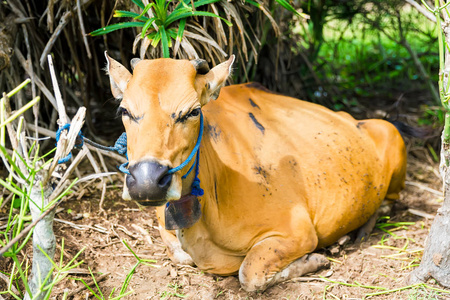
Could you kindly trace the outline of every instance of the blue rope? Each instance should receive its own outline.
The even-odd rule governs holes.
[[[196,164],[195,171],[195,175],[191,188],[191,194],[195,196],[202,196],[204,195],[204,191],[200,186],[200,179],[198,178],[199,172],[199,162],[200,150],[198,150],[197,153],[196,161],[195,166]]]
[[[168,174],[176,173],[188,165],[195,156],[195,162],[188,171],[182,178],[185,179],[192,171],[195,166],[195,176],[192,185],[192,190],[191,194],[197,196],[202,196],[204,193],[200,186],[200,181],[198,177],[199,173],[199,161],[200,151],[199,149],[203,134],[203,116],[201,112],[200,117],[200,128],[196,144],[187,159],[178,166],[168,170]],[[126,132],[122,133],[115,143],[114,147],[109,147],[101,145],[90,140],[83,136],[81,130],[78,135],[78,140],[77,147],[81,147],[84,141],[93,146],[106,151],[115,151],[122,155],[126,155],[127,159],[128,160],[127,151],[127,137]],[[56,140],[58,143],[62,130],[70,130],[70,124],[64,124],[56,133]],[[118,167],[121,172],[126,174],[131,175],[127,168],[129,163],[128,161]],[[72,157],[71,151],[67,156],[58,160],[58,164],[67,163]]]
[[[56,140],[57,142],[60,140],[60,136],[63,130],[69,130],[70,128],[70,124],[65,124],[57,130],[56,135]],[[82,147],[83,143],[83,140],[84,136],[83,136],[81,131],[78,133],[77,144],[74,146],[78,148]],[[72,153],[70,152],[69,151],[68,155],[58,160],[58,164],[67,163],[72,157]]]
[[[195,144],[194,148],[186,160],[177,167],[173,168],[168,171],[168,174],[172,174],[182,169],[189,164],[192,159],[197,153],[197,152],[199,149],[202,138],[203,132],[203,116],[201,112],[200,117],[200,127],[199,134],[198,136],[196,146]]]

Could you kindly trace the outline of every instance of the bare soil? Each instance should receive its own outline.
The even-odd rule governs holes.
[[[396,204],[388,223],[409,222],[405,225],[399,224],[376,229],[366,241],[356,245],[352,240],[342,245],[337,244],[319,251],[331,260],[331,268],[318,273],[295,279],[275,286],[262,293],[248,293],[242,290],[236,276],[222,277],[204,273],[195,267],[176,265],[171,262],[159,235],[155,214],[152,208],[140,208],[136,203],[121,200],[121,177],[114,178],[115,184],[108,185],[102,213],[99,208],[101,189],[94,184],[83,189],[83,193],[76,194],[62,203],[60,211],[56,216],[55,229],[58,244],[57,258],[60,254],[62,238],[64,241],[64,261],[69,261],[84,248],[77,260],[85,261],[57,286],[53,294],[55,299],[61,299],[65,290],[74,291],[85,286],[75,278],[90,281],[89,267],[96,277],[107,274],[98,284],[105,298],[116,296],[137,260],[120,240],[126,240],[128,244],[140,258],[153,260],[152,265],[140,264],[132,276],[127,290],[133,292],[123,299],[175,299],[179,298],[194,299],[361,299],[365,297],[373,299],[447,299],[446,293],[432,290],[440,287],[432,283],[425,287],[418,286],[394,292],[371,296],[372,293],[384,292],[405,286],[405,280],[410,272],[420,261],[432,219],[443,200],[439,193],[442,184],[437,172],[438,167],[423,148],[410,149],[409,168],[406,188]],[[87,289],[83,289],[67,299],[95,299]],[[421,213],[430,214],[429,218],[418,216],[413,208]],[[31,259],[31,250],[26,253]],[[100,294],[94,285],[93,290]]]

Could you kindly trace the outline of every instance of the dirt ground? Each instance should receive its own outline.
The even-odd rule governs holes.
[[[440,195],[441,183],[438,173],[438,165],[432,161],[424,147],[410,150],[406,189],[396,204],[389,220],[382,221],[367,241],[357,244],[350,241],[317,251],[329,257],[331,267],[318,273],[295,279],[275,286],[262,293],[248,293],[242,290],[236,276],[224,277],[206,274],[194,267],[175,265],[169,259],[159,234],[154,211],[150,208],[140,208],[136,203],[121,200],[121,177],[113,177],[114,183],[107,186],[103,212],[99,211],[100,187],[97,183],[90,184],[63,202],[56,216],[55,231],[57,238],[57,258],[61,252],[61,243],[64,238],[64,261],[68,262],[84,248],[77,261],[84,261],[79,267],[71,271],[68,277],[58,284],[52,295],[52,299],[61,299],[65,290],[73,294],[66,299],[96,299],[77,278],[88,282],[93,279],[89,273],[89,268],[93,271],[104,299],[111,299],[118,294],[130,271],[138,261],[120,240],[126,240],[131,249],[142,259],[154,260],[149,265],[139,264],[129,282],[128,291],[132,291],[125,299],[175,299],[179,298],[194,299],[360,299],[365,297],[372,299],[447,299],[449,294],[432,289],[440,287],[430,282],[427,287],[418,286],[394,292],[388,291],[404,287],[407,276],[420,261],[433,216],[443,200]],[[92,290],[100,296],[98,289],[93,285]],[[30,248],[25,255],[31,258]],[[393,225],[381,225],[387,221]],[[370,295],[381,292],[385,294]]]

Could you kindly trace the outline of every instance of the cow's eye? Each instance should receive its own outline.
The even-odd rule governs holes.
[[[126,108],[122,107],[118,108],[120,109],[120,113],[123,117],[124,116],[130,117],[130,113],[129,112]]]
[[[199,115],[201,111],[201,109],[199,108],[195,108],[197,109],[193,109],[187,116],[188,118],[191,117],[195,117]]]

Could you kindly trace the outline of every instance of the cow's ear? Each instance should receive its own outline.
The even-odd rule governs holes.
[[[215,100],[219,97],[220,89],[225,83],[228,77],[230,76],[233,63],[235,59],[235,55],[231,55],[229,59],[213,68],[208,72],[204,75],[197,75],[196,83],[202,91],[200,100],[202,106],[208,103],[211,99]]]
[[[107,65],[106,70],[109,75],[111,85],[111,89],[113,96],[117,99],[121,99],[126,88],[128,83],[132,76],[130,72],[121,64],[109,56],[105,50],[105,56],[107,60]]]

